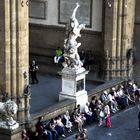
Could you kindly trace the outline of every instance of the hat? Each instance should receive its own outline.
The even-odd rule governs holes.
[[[102,92],[105,94],[108,94],[107,91]]]
[[[123,89],[124,87],[125,86],[121,85],[120,84],[119,89]]]
[[[132,82],[130,80],[129,85],[132,85]]]
[[[115,91],[115,88],[113,86],[112,90]]]

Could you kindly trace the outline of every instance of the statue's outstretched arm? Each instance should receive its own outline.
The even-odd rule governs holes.
[[[76,12],[79,7],[80,7],[79,3],[76,3],[76,5],[75,9],[74,9],[71,17],[72,19],[75,18]]]

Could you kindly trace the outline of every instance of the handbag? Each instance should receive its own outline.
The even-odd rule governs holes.
[[[100,111],[99,116],[101,117],[105,117],[105,115],[103,111]]]

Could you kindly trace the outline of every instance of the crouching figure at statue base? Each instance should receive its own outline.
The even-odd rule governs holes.
[[[9,100],[5,102],[0,102],[0,126],[1,128],[10,129],[15,129],[19,127],[19,125],[13,118],[14,116],[17,112],[17,106],[15,102],[10,100]]]

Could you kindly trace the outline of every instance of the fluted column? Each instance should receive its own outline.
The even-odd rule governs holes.
[[[107,64],[106,68],[105,72],[106,70],[106,76],[105,76],[107,80],[111,79],[116,76],[116,70],[115,72],[116,66],[116,51],[117,45],[116,47],[117,43],[116,44],[117,40],[117,20],[118,12],[117,14],[118,10],[117,12],[118,6],[118,0],[111,0],[109,5],[106,0],[105,3],[105,23],[104,40],[104,48],[105,52],[109,53],[106,56],[106,64]]]
[[[110,0],[110,4],[108,7],[108,3],[105,3],[105,20],[104,47],[105,53],[108,49],[109,53],[108,58],[104,57],[106,58],[106,79],[126,78],[132,77],[133,69],[132,61],[132,57],[128,61],[127,55],[127,51],[132,48],[133,50],[133,31],[134,25],[135,5],[135,0]]]
[[[118,7],[117,18],[118,16],[117,24],[118,30],[117,31],[117,35],[116,50],[116,77],[120,77],[121,75],[121,70],[120,72],[121,64],[121,45],[122,31],[122,17],[123,7],[123,3],[122,5],[123,1],[122,0],[118,0]]]
[[[130,78],[133,76],[133,67],[132,60],[133,62],[133,57],[129,58],[127,58],[127,53],[129,49],[132,49],[133,51],[133,40],[134,24],[135,8],[135,0],[134,1],[128,0],[124,0],[123,3],[123,19],[122,23],[123,27],[121,28],[123,28],[122,35],[122,42],[121,57],[125,59],[122,59],[122,64],[121,62],[122,66],[121,64],[122,69],[124,69],[123,73],[122,71],[122,76],[124,76]]]
[[[25,95],[24,92],[26,88],[28,85],[28,75],[29,57],[28,34],[28,1],[26,0],[0,0],[0,58],[1,56],[0,63],[0,84],[1,94],[7,95],[8,97],[16,102],[18,106],[17,120],[21,123],[24,123],[29,120],[29,98],[30,98],[28,94]]]

